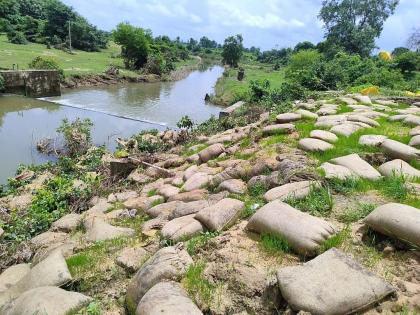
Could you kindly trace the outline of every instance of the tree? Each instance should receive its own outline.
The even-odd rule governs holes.
[[[305,41],[297,43],[295,47],[294,48],[294,52],[297,52],[301,50],[314,49],[315,49],[315,45],[312,43],[308,41]]]
[[[122,46],[122,55],[124,59],[127,68],[135,69],[139,69],[147,62],[148,56],[150,50],[149,43],[147,36],[145,32],[142,28],[135,27],[127,23],[121,23],[117,25],[117,27],[112,33],[112,37],[116,43]]]
[[[408,51],[401,54],[400,54],[394,59],[394,63],[396,67],[400,69],[403,74],[405,74],[409,76],[415,71],[419,70],[420,68],[420,54],[412,51]]]
[[[231,36],[225,39],[223,47],[222,55],[224,64],[227,64],[233,67],[237,67],[243,52],[243,37],[239,34],[235,36]]]
[[[363,57],[369,56],[370,52],[375,48],[375,38],[379,37],[382,31],[384,23],[389,16],[393,14],[397,5],[400,0],[324,0],[318,17],[324,22],[325,32],[325,36],[328,44],[336,45],[343,48],[346,52],[359,54]]]
[[[416,51],[420,51],[420,28],[416,28],[410,36],[407,42],[407,46],[412,49]]]
[[[404,47],[398,47],[394,49],[391,54],[392,54],[393,57],[396,57],[402,54],[411,51],[408,48]]]

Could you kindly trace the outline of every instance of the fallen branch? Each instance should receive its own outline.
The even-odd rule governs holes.
[[[127,157],[131,160],[139,163],[145,166],[150,167],[156,169],[160,172],[161,172],[163,176],[168,177],[173,177],[174,175],[172,172],[166,169],[155,165],[141,160],[137,159],[133,157]]]

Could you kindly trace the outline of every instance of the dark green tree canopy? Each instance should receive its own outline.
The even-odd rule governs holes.
[[[346,52],[359,54],[362,56],[368,56],[375,47],[375,38],[379,37],[382,31],[384,23],[388,17],[394,13],[395,9],[398,4],[399,0],[324,0],[318,17],[325,23],[325,36],[328,42],[343,48]]]
[[[314,49],[315,47],[316,46],[312,43],[308,41],[305,41],[297,43],[295,47],[294,48],[294,52],[299,52],[297,51],[303,50]]]
[[[148,55],[150,51],[149,41],[148,40],[145,31],[141,28],[135,27],[127,23],[120,23],[112,33],[113,40],[122,47],[122,55],[125,61],[127,68],[140,69],[147,61]]]
[[[243,37],[239,34],[235,36],[231,36],[225,39],[222,53],[223,63],[234,67],[237,67],[243,52]]]
[[[35,42],[44,43],[57,46],[57,48],[69,48],[68,37],[69,23],[71,23],[72,41],[72,47],[87,51],[96,51],[107,46],[108,34],[99,30],[76,12],[70,7],[66,5],[59,0],[0,0],[0,31],[6,32],[10,41],[23,44],[28,41]]]

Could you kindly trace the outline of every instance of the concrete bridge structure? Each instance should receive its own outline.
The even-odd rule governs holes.
[[[5,88],[4,92],[22,95],[35,98],[40,97],[57,96],[61,96],[60,77],[58,70],[0,70],[0,75],[4,77]]]

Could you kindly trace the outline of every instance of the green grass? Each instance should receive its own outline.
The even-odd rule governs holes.
[[[335,143],[333,149],[323,152],[316,152],[310,153],[311,156],[319,160],[320,163],[328,161],[334,158],[355,153],[367,153],[380,152],[380,148],[369,146],[364,146],[359,144],[359,140],[360,136],[370,134],[381,135],[385,135],[394,140],[407,144],[410,140],[409,133],[410,127],[407,126],[399,122],[390,122],[385,119],[387,118],[380,118],[376,121],[380,122],[380,127],[362,129],[354,133],[348,137],[339,136],[339,140]]]
[[[420,209],[420,199],[416,197],[414,189],[410,185],[403,176],[392,176],[390,177],[385,177],[376,181],[371,181],[364,179],[358,179],[354,178],[345,180],[337,180],[339,179],[328,180],[328,185],[332,191],[346,195],[349,195],[356,192],[365,192],[371,190],[376,190],[389,199],[393,200],[394,202],[403,203]]]
[[[200,235],[196,236],[192,238],[186,242],[186,249],[188,253],[192,256],[196,254],[200,248],[202,248],[206,245],[207,245],[210,240],[215,237],[219,235],[219,233],[217,232],[212,232],[206,231],[208,232],[201,232]]]
[[[317,253],[321,254],[326,251],[327,251],[332,248],[340,248],[343,244],[350,236],[350,229],[348,226],[336,234],[324,241],[320,246]]]
[[[205,306],[209,306],[212,301],[215,289],[215,286],[208,281],[208,280],[204,278],[203,274],[205,267],[205,263],[201,261],[190,265],[188,269],[182,282],[184,286],[190,297],[194,300],[196,304],[200,305],[201,307]]]
[[[157,189],[153,189],[151,190],[147,193],[147,197],[151,197],[156,195],[157,193]]]
[[[266,202],[263,197],[267,189],[263,183],[259,183],[249,188],[248,193],[239,195],[237,194],[230,194],[229,197],[237,199],[243,201],[245,205],[244,209],[241,215],[241,218],[244,219],[249,217],[253,215],[259,208],[263,206]]]
[[[93,244],[77,254],[70,257],[66,260],[69,270],[73,278],[73,285],[79,292],[86,292],[103,285],[109,281],[109,276],[113,279],[126,275],[122,272],[120,273],[117,268],[113,264],[113,259],[119,250],[133,243],[134,239],[130,238],[119,238],[113,240],[98,242]],[[109,271],[105,265],[110,265]],[[103,269],[106,268],[107,272]]]
[[[279,235],[276,235],[268,233],[263,233],[260,237],[260,243],[262,248],[268,253],[274,255],[288,253],[291,251],[290,246],[287,240]]]
[[[272,65],[261,64],[254,62],[249,62],[239,65],[245,69],[245,77],[243,81],[237,81],[237,75],[238,69],[229,69],[227,72],[228,76],[222,76],[217,82],[215,88],[215,96],[214,101],[220,104],[229,105],[239,100],[246,98],[248,91],[248,86],[251,80],[262,80],[267,79],[270,83],[271,88],[279,88],[284,80],[284,72],[282,69],[277,71],[272,70]]]
[[[138,76],[136,72],[124,69],[124,64],[123,60],[120,56],[120,46],[110,41],[108,48],[97,52],[87,52],[78,50],[74,50],[72,54],[53,48],[49,49],[43,44],[30,43],[26,45],[18,45],[9,43],[5,35],[0,35],[0,68],[12,69],[13,64],[18,64],[20,69],[28,69],[28,65],[36,56],[46,56],[53,57],[64,71],[65,75],[76,75],[101,74],[111,65],[120,67],[120,74],[133,77]],[[197,65],[197,58],[190,58],[188,59],[175,62],[175,67],[178,69],[182,67],[192,67]]]
[[[99,52],[87,52],[75,50],[73,55],[60,50],[54,49],[47,49],[46,45],[40,44],[30,43],[26,45],[17,45],[8,42],[6,35],[0,35],[0,67],[5,68],[12,68],[12,64],[18,64],[20,69],[27,69],[29,62],[37,56],[49,56],[55,58],[64,71],[66,75],[77,75],[102,73],[111,65],[115,65],[123,68],[123,62],[122,58],[117,57],[120,52],[120,47],[114,43],[110,43],[109,47]],[[135,73],[127,70],[122,70],[120,74],[129,75],[135,75]]]
[[[333,199],[329,187],[322,187],[318,188],[312,187],[310,191],[309,195],[302,199],[297,199],[293,197],[289,197],[284,201],[293,207],[294,207],[304,212],[307,212],[312,215],[319,216],[324,216],[328,215],[331,211],[333,206]]]
[[[344,212],[337,215],[337,218],[340,222],[349,223],[355,222],[360,220],[364,218],[374,210],[376,206],[375,204],[365,203],[359,203],[357,207],[352,209],[348,209]]]

